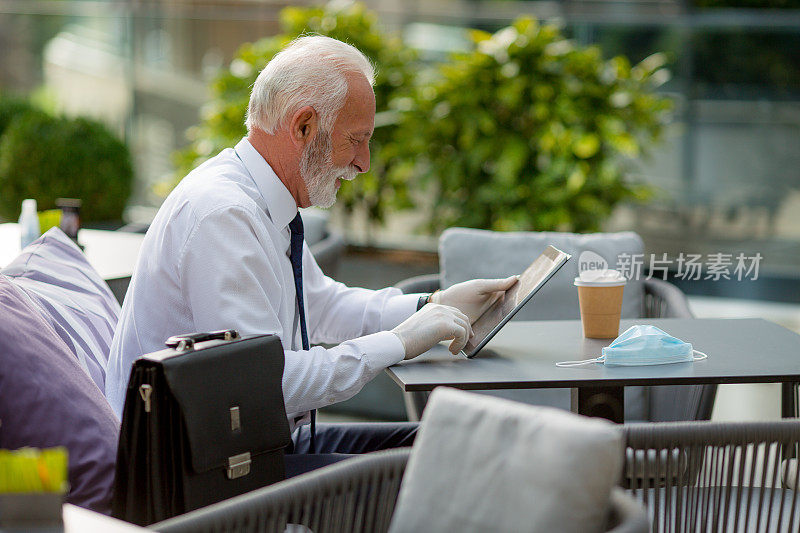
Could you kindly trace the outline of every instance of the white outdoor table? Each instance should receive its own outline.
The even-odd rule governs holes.
[[[81,229],[78,234],[78,242],[84,246],[84,252],[89,262],[104,280],[109,284],[117,299],[121,301],[130,280],[144,236],[144,234],[116,231]],[[0,268],[8,264],[21,252],[19,227],[16,223],[0,224]]]

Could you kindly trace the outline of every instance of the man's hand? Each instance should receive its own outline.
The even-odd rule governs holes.
[[[515,275],[504,279],[479,279],[463,282],[452,286],[445,290],[434,293],[431,302],[455,307],[468,316],[470,324],[474,323],[490,306],[518,281],[519,277]]]
[[[453,339],[448,349],[456,355],[466,344],[473,334],[468,317],[455,308],[444,305],[428,304],[392,330],[403,343],[405,351],[405,359],[411,359],[425,352],[441,341]]]

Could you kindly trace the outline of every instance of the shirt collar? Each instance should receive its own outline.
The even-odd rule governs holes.
[[[267,212],[275,225],[280,228],[286,227],[298,213],[296,202],[291,194],[278,177],[272,168],[245,137],[238,143],[234,149],[254,181],[267,205]]]

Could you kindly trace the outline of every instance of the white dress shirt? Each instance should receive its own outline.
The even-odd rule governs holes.
[[[163,349],[165,340],[172,335],[232,328],[244,335],[269,333],[279,335],[286,353],[282,389],[291,426],[308,420],[308,411],[348,399],[386,367],[403,360],[403,344],[390,330],[415,312],[419,295],[403,295],[394,287],[377,291],[347,287],[324,275],[305,244],[303,252],[303,292],[310,343],[342,343],[332,348],[314,347],[307,351],[302,350],[295,286],[289,254],[290,236],[288,225],[298,212],[296,202],[275,173],[246,138],[233,149],[225,150],[190,173],[165,200],[144,239],[113,340],[107,370],[106,395],[114,411],[121,417],[131,365],[138,356]]]

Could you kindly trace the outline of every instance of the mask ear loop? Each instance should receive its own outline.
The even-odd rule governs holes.
[[[707,354],[696,350],[692,350],[693,354],[693,360],[696,361],[702,360],[708,358]],[[695,355],[695,354],[699,355],[699,357]]]
[[[604,363],[605,359],[604,355],[596,358],[584,360],[570,361],[557,362],[555,366],[562,367],[572,367],[586,365],[596,363]]]

